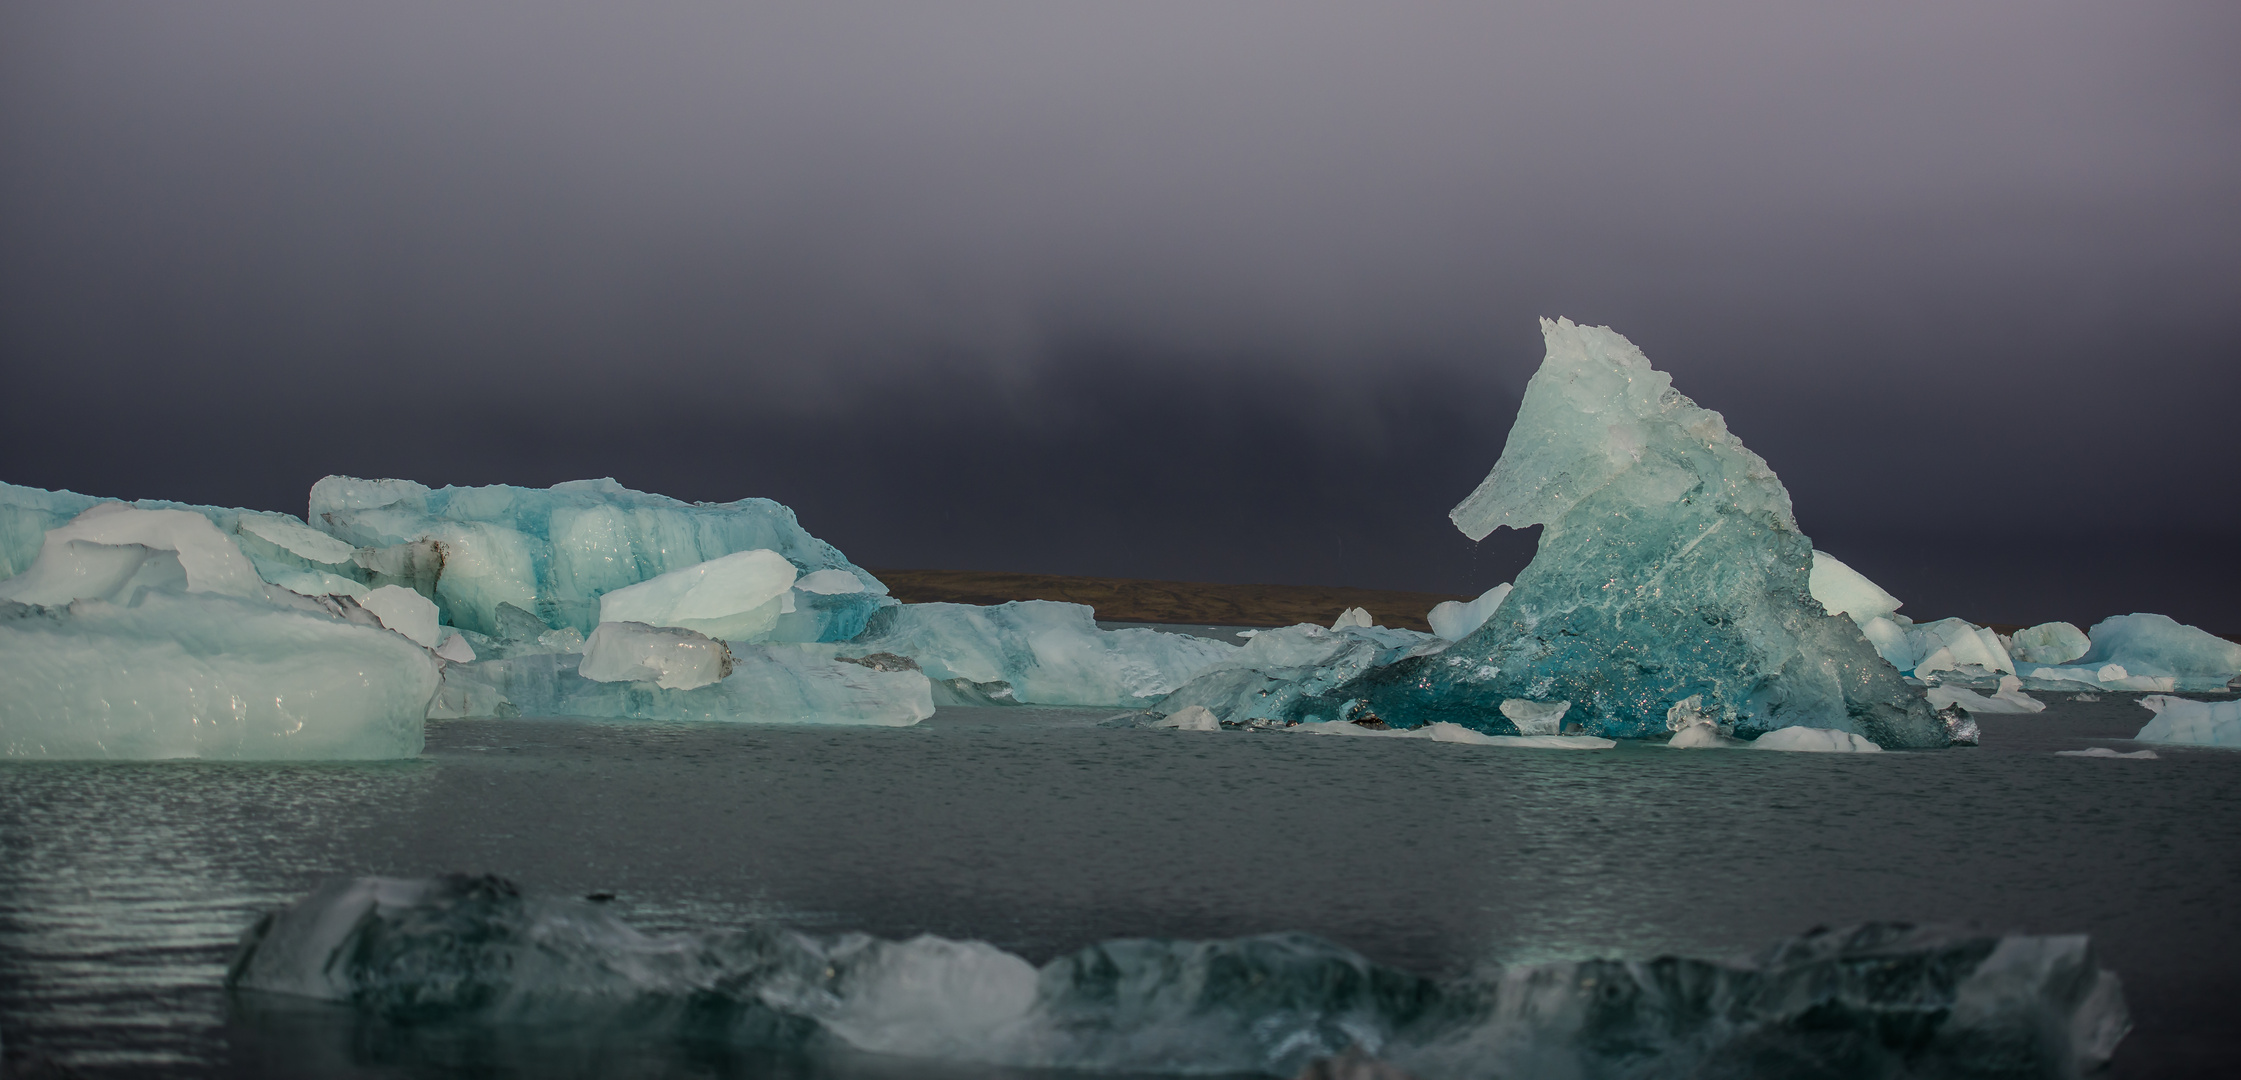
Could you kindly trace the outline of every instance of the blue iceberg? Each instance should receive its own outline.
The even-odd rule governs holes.
[[[1530,382],[1501,457],[1486,480],[1450,516],[1474,540],[1502,527],[1544,526],[1537,554],[1487,623],[1443,652],[1401,659],[1291,707],[1294,720],[1379,718],[1395,727],[1446,721],[1501,735],[1516,732],[1498,708],[1505,699],[1573,702],[1568,719],[1605,738],[1663,736],[1669,708],[1690,696],[1745,738],[1794,725],[1848,732],[1890,748],[1949,746],[1956,734],[1875,650],[1852,619],[1833,615],[1810,592],[1813,546],[1795,524],[1789,495],[1767,464],[1727,430],[1723,418],[1676,391],[1631,343],[1612,330],[1543,321],[1547,358]]]
[[[2075,666],[2093,668],[2116,663],[2132,678],[2168,678],[2173,685],[2156,688],[2198,692],[2223,690],[2241,671],[2241,645],[2159,614],[2137,613],[2106,618],[2087,631],[2091,649],[2074,661]]]
[[[313,486],[308,514],[311,526],[357,549],[376,583],[410,584],[441,604],[447,624],[495,637],[503,631],[500,607],[510,605],[555,629],[571,628],[588,635],[599,622],[602,595],[738,552],[773,550],[803,575],[837,569],[856,579],[865,595],[883,597],[887,588],[832,547],[803,530],[790,509],[769,499],[751,498],[728,503],[691,503],[627,488],[611,479],[576,481],[541,489],[506,486],[428,488],[415,482],[329,476]]]

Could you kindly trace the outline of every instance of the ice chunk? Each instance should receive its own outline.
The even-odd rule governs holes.
[[[1243,650],[1225,642],[1140,628],[1100,631],[1088,606],[1044,601],[1023,601],[985,607],[945,603],[908,604],[880,609],[865,630],[846,646],[847,651],[882,652],[911,658],[934,680],[964,679],[975,684],[1006,683],[1021,704],[1143,707],[1215,665],[1236,657]],[[816,648],[829,653],[838,648],[830,645]]]
[[[2119,752],[2106,747],[2092,747],[2081,750],[2055,751],[2055,756],[2065,756],[2095,758],[2146,760],[2156,760],[2160,756],[2150,749],[2132,752]]]
[[[1882,658],[1896,670],[1903,672],[1913,671],[1921,657],[1915,651],[1906,629],[1889,617],[1879,616],[1861,624],[1862,633]]]
[[[2066,622],[2049,622],[2023,629],[2013,636],[2013,659],[2019,662],[2049,665],[2066,665],[2089,652],[2091,644],[2086,634],[2074,625]]]
[[[1511,583],[1502,583],[1491,588],[1471,602],[1446,601],[1434,606],[1427,618],[1435,635],[1450,641],[1458,641],[1475,631],[1489,619],[1512,590]]]
[[[1447,648],[1449,643],[1435,636],[1395,628],[1350,626],[1337,632],[1310,623],[1261,632],[1241,648],[1208,667],[1161,702],[1169,711],[1187,704],[1203,705],[1228,722],[1318,720],[1337,714],[1344,720],[1358,719],[1358,702],[1343,702],[1323,713],[1311,709],[1297,717],[1295,707],[1314,701],[1337,686],[1369,670],[1409,656],[1426,655]]]
[[[1885,619],[1903,605],[1900,601],[1846,564],[1822,551],[1815,550],[1809,577],[1809,589],[1814,599],[1820,602],[1830,614],[1845,614],[1863,626],[1873,619]]]
[[[1374,625],[1372,618],[1363,607],[1350,607],[1342,612],[1336,619],[1330,628],[1335,631],[1351,627],[1367,628]]]
[[[2158,614],[2137,613],[2105,619],[2090,629],[2091,650],[2078,659],[2079,666],[2119,664],[2133,677],[2170,677],[2176,681],[2169,689],[2184,691],[2220,691],[2241,672],[2241,642],[2230,641]]]
[[[764,498],[722,504],[690,503],[625,488],[611,479],[570,482],[546,490],[503,486],[431,489],[408,481],[370,481],[334,476],[321,480],[311,491],[310,525],[360,549],[367,562],[392,549],[424,544],[418,559],[434,558],[432,592],[452,625],[499,637],[497,609],[504,603],[534,614],[548,625],[588,632],[601,620],[601,595],[729,554],[760,549],[775,551],[802,573],[843,570],[874,596],[887,593],[874,577],[801,528],[790,509]]]
[[[459,663],[473,662],[477,657],[471,644],[459,632],[454,632],[435,650],[435,655],[447,661]]]
[[[681,627],[727,641],[750,642],[766,636],[779,618],[781,602],[795,581],[796,569],[785,557],[772,550],[753,550],[734,553],[656,576],[643,582],[607,593],[600,598],[600,622],[635,622],[653,626]]]
[[[1220,723],[1213,713],[1202,706],[1190,705],[1150,725],[1157,728],[1168,728],[1187,731],[1220,731]]]
[[[1958,618],[1948,618],[1928,623],[1915,624],[1906,629],[1911,648],[1922,660],[1911,669],[1920,678],[1939,671],[1974,668],[1987,672],[2015,674],[2013,662],[1995,632]]]
[[[1666,726],[1673,734],[1665,745],[1673,749],[1722,748],[1736,744],[1730,726],[1720,723],[1720,718],[1706,711],[1703,706],[1701,695],[1693,695],[1676,703],[1667,710]]]
[[[434,603],[413,590],[398,585],[388,585],[369,591],[359,602],[360,606],[373,613],[384,626],[425,647],[433,648],[439,641],[438,609]]]
[[[732,673],[733,657],[725,643],[688,629],[652,626],[633,622],[609,622],[600,624],[586,641],[577,674],[596,682],[646,682],[663,689],[688,690],[716,683]]]
[[[842,569],[824,569],[802,576],[793,587],[803,592],[827,595],[858,593],[867,591],[862,581],[854,574]]]
[[[0,599],[45,606],[65,605],[78,598],[129,601],[131,591],[145,584],[244,597],[261,596],[265,583],[239,547],[204,516],[185,510],[143,510],[112,502],[93,506],[61,526],[45,532],[37,560],[23,573],[0,583]]]
[[[1295,733],[1363,737],[1421,739],[1438,742],[1525,749],[1589,750],[1608,749],[1617,746],[1614,740],[1591,736],[1539,735],[1492,735],[1450,722],[1434,722],[1414,729],[1374,728],[1347,721],[1310,721],[1278,729]]]
[[[1997,692],[1987,698],[1970,690],[1944,686],[1930,687],[1926,696],[1931,705],[1938,708],[1956,704],[1970,713],[2038,713],[2045,709],[2045,704],[2023,692],[2021,681],[2017,676],[2009,675],[2001,678]]]
[[[437,686],[436,662],[426,651],[397,635],[317,613],[214,593],[181,593],[142,590],[131,607],[92,599],[44,610],[0,602],[0,756],[62,758],[375,759],[413,757],[421,750],[424,713]]]
[[[2241,700],[2211,703],[2164,695],[2153,695],[2140,699],[2139,704],[2156,714],[2135,736],[2136,741],[2157,743],[2241,747]]]
[[[1572,704],[1568,701],[1545,703],[1513,698],[1504,700],[1499,707],[1502,714],[1510,720],[1520,735],[1553,735],[1559,732],[1562,720]]]
[[[1758,738],[1750,744],[1754,749],[1780,751],[1879,753],[1882,748],[1856,734],[1846,731],[1794,726],[1776,730]]]
[[[507,715],[774,723],[910,726],[934,714],[931,682],[917,669],[874,662],[872,657],[846,658],[812,654],[797,645],[732,644],[732,671],[719,682],[690,689],[665,689],[647,682],[601,682],[582,677],[582,658],[567,652],[520,655],[445,668],[445,697],[456,711],[445,715]]]
[[[585,1046],[701,1046],[710,1034],[782,1051],[822,1045],[888,1055],[1069,1074],[1298,1076],[1309,1063],[1360,1045],[1410,1075],[1426,1077],[1669,1077],[1763,1076],[2078,1077],[2104,1066],[2129,1025],[2120,984],[2081,936],[2036,937],[1892,924],[1814,930],[1744,957],[1585,959],[1491,968],[1449,981],[1381,965],[1338,945],[1296,932],[1197,942],[1139,938],[1094,942],[1039,967],[987,944],[924,935],[901,941],[758,922],[740,928],[645,935],[602,904],[530,894],[497,877],[338,880],[251,927],[228,971],[227,988],[321,999],[380,1024],[385,1038],[408,1038],[422,1024],[455,1039],[506,1023],[581,1031]],[[881,1074],[979,1075],[988,1071],[893,1062]],[[330,1023],[346,1049],[365,1024]]]
[[[1833,616],[1810,594],[1811,543],[1796,527],[1788,494],[1770,468],[1726,429],[1723,419],[1674,390],[1631,343],[1609,329],[1543,321],[1548,356],[1528,385],[1500,462],[1450,517],[1474,540],[1500,527],[1544,526],[1536,558],[1518,577],[1492,624],[1440,654],[1403,658],[1295,707],[1295,714],[1334,713],[1354,699],[1393,725],[1446,720],[1490,731],[1511,729],[1495,708],[1505,698],[1570,699],[1575,719],[1591,734],[1642,737],[1663,733],[1669,703],[1695,694],[1745,735],[1796,725],[1845,729],[1893,747],[1946,746],[1949,734],[1918,692],[1879,656],[1851,618]]]

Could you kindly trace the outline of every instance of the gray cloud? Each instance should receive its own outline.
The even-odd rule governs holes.
[[[1182,541],[1154,521],[1229,519],[1221,492],[1311,456],[1331,482],[1286,497],[1394,515],[1376,533],[1446,530],[1443,512],[1487,466],[1538,353],[1533,318],[1558,313],[1625,331],[1783,472],[1809,531],[1877,553],[1972,529],[1974,550],[2066,542],[2107,586],[2070,604],[2188,593],[2178,570],[2139,568],[2146,536],[2241,539],[2241,457],[2229,449],[2241,325],[2241,10],[2225,4],[1429,5],[937,5],[32,3],[0,11],[0,354],[21,390],[3,441],[12,481],[116,492],[164,475],[192,488],[157,493],[293,507],[310,479],[332,467],[489,481],[553,458],[711,498],[787,483],[770,469],[672,459],[687,425],[777,453],[777,432],[829,451],[792,467],[805,500],[842,505],[834,483],[933,445],[957,456],[904,471],[961,490],[1161,487],[1183,461],[1084,444],[1143,425],[1221,452],[1162,512],[1114,517],[1107,547],[1049,525],[1028,500],[982,501],[978,550],[1055,569],[1245,576],[1246,524]],[[847,508],[890,561],[968,558],[962,549],[897,542],[938,512],[889,492],[896,519]],[[1393,584],[1466,588],[1459,558],[1365,536]],[[161,466],[136,447],[63,451],[92,415],[168,435]],[[1261,520],[1302,550],[1328,513],[1295,508]],[[2232,574],[2193,603],[2241,628]],[[1268,554],[1284,574],[1371,573]],[[248,466],[224,457],[278,441],[285,460]]]

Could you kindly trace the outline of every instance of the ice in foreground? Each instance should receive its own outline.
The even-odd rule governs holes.
[[[1611,330],[1543,321],[1548,356],[1530,382],[1501,458],[1485,481],[1450,516],[1474,540],[1502,527],[1544,526],[1538,552],[1487,625],[1442,653],[1402,659],[1337,687],[1295,710],[1298,719],[1350,719],[1363,708],[1396,727],[1445,720],[1499,734],[1515,730],[1497,708],[1504,699],[1567,700],[1588,734],[1634,737],[1665,733],[1668,707],[1692,695],[1744,737],[1798,725],[1846,731],[1887,747],[1937,747],[1952,741],[1946,725],[1877,653],[1851,619],[1832,615],[1809,591],[1813,549],[1795,523],[1788,494],[1767,464],[1728,431],[1721,416],[1688,400],[1627,340]]]
[[[142,589],[130,606],[93,599],[45,609],[0,601],[0,756],[59,758],[384,759],[416,756],[422,748],[424,714],[437,686],[437,664],[425,649],[388,630],[233,596]]]
[[[653,937],[589,902],[528,896],[494,876],[418,880],[368,878],[333,883],[251,929],[226,976],[231,989],[317,998],[395,1021],[561,1025],[604,1038],[711,1038],[795,1050],[830,1043],[894,1057],[1105,1072],[1292,1075],[1355,1045],[1423,1080],[1517,1077],[1642,1078],[1764,1075],[1767,1062],[1843,1063],[1842,1076],[2073,1077],[2104,1064],[2129,1027],[2121,986],[2080,936],[2005,936],[1877,923],[1783,939],[1746,960],[1587,960],[1493,969],[1450,981],[1409,974],[1305,934],[1276,934],[1212,941],[1104,940],[1040,966],[983,942],[802,932],[774,925]]]
[[[2157,714],[2134,737],[2136,741],[2157,743],[2241,747],[2241,700],[2211,703],[2163,695],[2152,695],[2140,699],[2139,704]]]

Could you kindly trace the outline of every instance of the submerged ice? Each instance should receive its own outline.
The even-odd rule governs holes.
[[[1350,1049],[1382,1059],[1423,1080],[1540,1076],[1651,1078],[1756,1074],[1770,1062],[1816,1062],[1821,1076],[2073,1077],[2104,1064],[2129,1026],[2121,989],[2082,937],[1996,936],[1885,923],[1818,931],[1776,943],[1747,960],[1585,960],[1489,970],[1451,981],[1413,975],[1304,934],[1273,934],[1217,941],[1117,940],[1093,944],[1039,966],[987,944],[925,935],[898,942],[858,933],[816,934],[766,924],[735,930],[648,936],[592,903],[532,896],[495,877],[341,880],[262,920],[247,934],[226,978],[230,988],[324,1000],[393,1020],[544,1024],[637,1037],[710,1038],[751,1045],[809,1049],[822,1041],[903,1058],[1105,1072],[1296,1075],[1313,1062]]]

